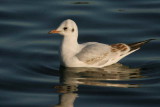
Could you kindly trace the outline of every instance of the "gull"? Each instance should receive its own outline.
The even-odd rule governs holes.
[[[150,39],[134,43],[129,44],[121,43],[114,44],[110,45],[96,42],[88,42],[81,44],[78,43],[78,28],[76,24],[73,20],[69,19],[65,20],[64,20],[56,30],[52,30],[48,33],[50,34],[54,34],[57,33],[63,36],[63,39],[61,43],[60,50],[60,60],[61,66],[68,67],[91,67],[100,68],[111,65],[118,62],[120,60],[126,56],[140,49],[142,45],[143,45],[155,39]]]

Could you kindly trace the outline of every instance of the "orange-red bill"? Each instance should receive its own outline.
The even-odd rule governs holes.
[[[56,30],[50,30],[52,31],[48,32],[48,34],[59,33],[61,32]]]

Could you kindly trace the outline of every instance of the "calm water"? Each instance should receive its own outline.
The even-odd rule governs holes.
[[[0,3],[0,107],[159,107],[160,105],[160,49],[160,44],[159,40],[154,41],[146,45],[140,50],[122,60],[121,64],[117,64],[101,69],[84,68],[70,69],[59,68],[59,61],[58,54],[59,44],[62,38],[61,36],[53,35],[48,35],[47,32],[57,27],[64,20],[69,18],[74,20],[77,22],[79,29],[79,43],[90,41],[94,41],[111,44],[121,42],[130,43],[152,38],[159,39],[160,37],[160,0],[91,0],[87,1],[63,0],[1,0]]]

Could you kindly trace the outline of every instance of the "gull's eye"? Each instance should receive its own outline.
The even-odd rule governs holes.
[[[72,32],[74,32],[74,28],[73,27]]]
[[[62,28],[65,30],[67,30],[67,27]]]

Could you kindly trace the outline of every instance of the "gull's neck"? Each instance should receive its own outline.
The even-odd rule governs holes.
[[[79,36],[71,35],[67,36],[69,35],[65,35],[63,39],[61,44],[61,48],[60,51],[62,56],[64,57],[64,56],[69,58],[70,57],[71,57],[77,53],[79,44],[78,44],[77,40],[78,38],[77,37]]]

